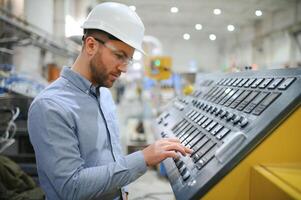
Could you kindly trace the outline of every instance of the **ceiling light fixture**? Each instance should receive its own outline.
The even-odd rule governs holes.
[[[216,35],[214,34],[210,34],[209,37],[209,39],[213,41],[216,40]]]
[[[261,15],[263,14],[261,10],[256,10],[255,13],[255,15],[259,17],[259,16],[263,16]]]
[[[183,33],[183,37],[185,40],[189,40],[190,38],[190,34],[186,33],[184,35]]]
[[[233,31],[235,30],[235,26],[230,24],[230,25],[227,26],[228,31],[232,32]]]
[[[213,13],[216,15],[220,15],[221,13],[221,9],[217,9],[219,8],[215,9],[214,8]]]
[[[195,24],[195,29],[197,30],[201,30],[202,29],[202,25],[200,24]]]
[[[136,7],[133,5],[132,5],[128,7],[134,11],[136,11]]]
[[[180,10],[176,7],[171,7],[170,12],[172,13],[176,13]]]

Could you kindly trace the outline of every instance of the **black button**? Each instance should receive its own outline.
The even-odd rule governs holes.
[[[178,169],[180,169],[184,164],[185,163],[181,160],[179,159],[175,161],[175,163]]]
[[[184,181],[186,181],[190,176],[190,175],[189,171],[185,171],[187,172],[182,175]]]

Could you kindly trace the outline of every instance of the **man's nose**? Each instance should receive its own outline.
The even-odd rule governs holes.
[[[127,68],[128,66],[124,64],[120,64],[119,66],[118,64],[118,70],[124,73],[128,72],[127,71]]]

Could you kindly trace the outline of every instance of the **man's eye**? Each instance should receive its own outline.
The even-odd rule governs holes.
[[[117,54],[115,54],[116,56],[119,60],[123,60],[124,58],[124,56],[120,54],[115,53]]]

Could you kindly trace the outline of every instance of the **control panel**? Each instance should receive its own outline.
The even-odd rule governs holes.
[[[224,73],[198,74],[196,80],[194,93],[189,96],[177,97],[172,101],[156,120],[154,127],[157,138],[165,138],[174,137],[179,138],[182,144],[192,149],[193,153],[189,156],[173,159],[169,158],[163,161],[171,185],[177,199],[199,199],[230,171],[263,140],[271,134],[273,130],[295,110],[300,107],[301,99],[301,69],[277,69],[275,70],[253,71],[247,71],[235,73]]]

